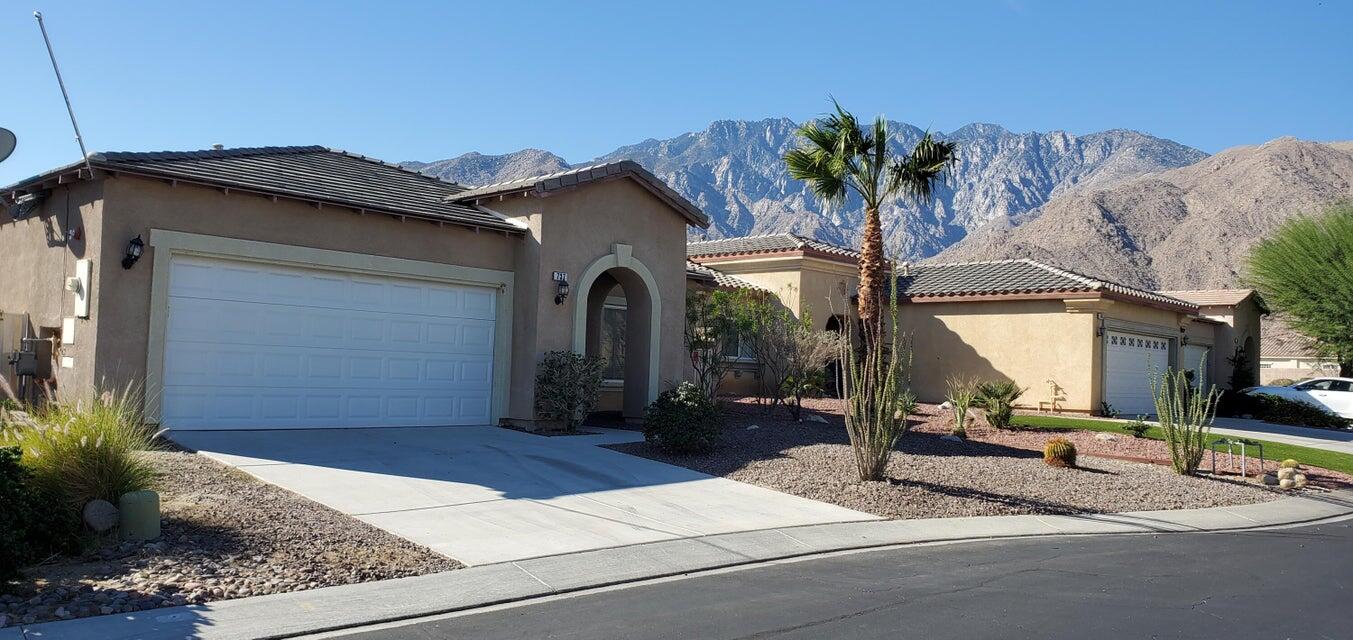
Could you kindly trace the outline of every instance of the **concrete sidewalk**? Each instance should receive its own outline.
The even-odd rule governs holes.
[[[1011,516],[855,522],[811,525],[678,539],[492,564],[433,575],[117,615],[31,625],[19,636],[11,628],[0,632],[0,640],[106,640],[202,638],[240,640],[290,637],[438,614],[630,582],[830,552],[913,544],[1025,537],[1106,534],[1149,534],[1240,530],[1304,523],[1353,515],[1353,489],[1235,507],[1080,516]]]

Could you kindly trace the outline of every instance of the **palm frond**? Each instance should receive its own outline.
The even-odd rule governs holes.
[[[956,143],[937,140],[927,131],[908,155],[894,160],[888,180],[888,193],[902,192],[917,199],[927,199],[931,196],[935,181],[954,160],[957,147]]]

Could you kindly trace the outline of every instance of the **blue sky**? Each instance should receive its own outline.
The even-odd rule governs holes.
[[[145,150],[318,143],[395,161],[440,159],[469,151],[504,153],[527,147],[545,148],[577,163],[632,142],[701,129],[715,119],[807,118],[824,111],[829,92],[851,109],[945,131],[976,121],[997,123],[1016,131],[1138,129],[1210,151],[1291,135],[1314,140],[1353,139],[1353,2],[1297,0],[1278,2],[1041,2],[1030,0],[908,3],[704,2],[264,2],[27,2],[0,6],[0,64],[7,82],[0,103],[0,126],[17,131],[20,149],[0,166],[0,185],[78,159],[79,154],[31,10],[43,10],[90,149]]]

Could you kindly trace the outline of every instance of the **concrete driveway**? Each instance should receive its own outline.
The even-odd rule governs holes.
[[[640,433],[599,429],[597,435],[544,437],[493,427],[410,428],[171,432],[169,436],[183,446],[455,559],[473,565],[701,535],[819,523],[876,519],[871,515],[616,452],[597,445],[641,439]]]

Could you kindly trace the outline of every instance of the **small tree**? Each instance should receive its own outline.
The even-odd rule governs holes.
[[[565,431],[574,431],[582,423],[595,407],[598,399],[604,364],[599,358],[587,357],[571,351],[552,351],[546,353],[538,367],[536,379],[536,412],[543,420],[559,422]]]
[[[743,340],[760,369],[760,381],[762,397],[770,401],[767,407],[768,412],[774,412],[775,408],[783,403],[786,395],[785,384],[789,371],[794,334],[800,322],[789,310],[769,296],[761,295],[757,296],[743,291],[741,298],[739,327],[743,332]]]
[[[1207,440],[1221,393],[1214,385],[1207,385],[1206,391],[1193,385],[1183,369],[1178,371],[1168,368],[1163,375],[1151,378],[1151,386],[1159,424],[1168,447],[1174,471],[1182,475],[1192,475],[1196,473],[1207,447]]]
[[[783,392],[792,401],[788,404],[795,420],[802,420],[802,399],[821,393],[825,377],[825,367],[838,354],[842,339],[839,333],[812,330],[811,319],[806,318],[802,321],[792,324],[789,328],[786,375],[782,383]]]
[[[1272,308],[1286,317],[1294,329],[1314,339],[1320,351],[1339,360],[1341,376],[1353,376],[1353,203],[1343,203],[1332,207],[1322,216],[1293,218],[1252,248],[1246,263],[1245,280],[1258,290]]]
[[[1231,391],[1236,392],[1254,386],[1256,382],[1249,355],[1243,344],[1236,346],[1234,354],[1226,359],[1232,368],[1228,383]]]
[[[696,378],[696,383],[709,400],[716,401],[719,388],[732,365],[725,353],[726,346],[737,341],[743,333],[738,309],[741,302],[737,294],[719,290],[688,291],[686,301],[686,314],[683,338]]]

